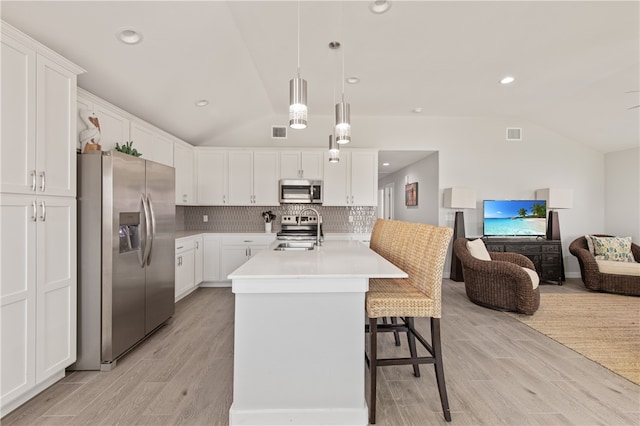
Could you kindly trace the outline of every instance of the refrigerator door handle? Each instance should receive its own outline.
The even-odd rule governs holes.
[[[141,201],[144,213],[145,231],[143,238],[144,243],[145,242],[142,259],[141,267],[144,267],[147,261],[151,248],[151,234],[150,229],[151,225],[150,214],[149,208],[144,194],[141,194]]]
[[[153,246],[154,240],[156,236],[156,221],[154,209],[152,200],[150,195],[147,195],[147,204],[149,208],[150,214],[151,229],[150,236],[150,247],[146,263],[149,266],[151,262],[151,257],[153,250]]]

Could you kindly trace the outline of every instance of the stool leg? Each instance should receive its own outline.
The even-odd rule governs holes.
[[[434,363],[436,378],[445,420],[450,423],[451,417],[447,395],[445,381],[442,356],[441,351],[440,318],[431,318],[431,335],[433,354],[435,360]]]
[[[376,391],[377,369],[377,318],[370,318],[369,321],[370,343],[370,367],[369,365],[370,373],[370,389],[369,412],[369,424],[375,424],[376,408]]]
[[[394,330],[395,347],[396,346],[401,346],[399,333],[397,330]],[[397,317],[391,317],[391,323],[395,325],[397,324]]]
[[[406,317],[406,324],[408,328],[407,333],[407,337],[410,354],[413,359],[417,358],[417,354],[415,338],[414,333],[413,335],[412,330],[415,330],[414,317]],[[419,365],[417,362],[413,364],[414,376],[416,377],[420,377]]]

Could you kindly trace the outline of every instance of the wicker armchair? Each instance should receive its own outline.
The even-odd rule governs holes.
[[[467,247],[468,239],[458,238],[454,243],[454,252],[461,261],[466,292],[469,299],[478,305],[498,310],[511,311],[531,315],[537,311],[540,301],[540,291],[537,286],[534,290],[530,276],[521,267],[525,267],[535,271],[535,267],[531,260],[525,256],[517,253],[497,252],[489,252],[492,261],[481,260],[472,256]]]
[[[572,255],[576,256],[579,262],[582,280],[588,290],[628,295],[640,295],[640,277],[629,275],[622,275],[601,273],[594,257],[589,251],[585,237],[581,236],[573,241],[569,246],[569,250]],[[640,246],[632,243],[631,250],[636,261],[640,263]],[[592,234],[598,237],[610,237],[610,235],[600,234]]]

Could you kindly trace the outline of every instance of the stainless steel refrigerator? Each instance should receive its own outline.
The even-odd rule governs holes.
[[[175,274],[175,170],[171,167],[117,152],[94,152],[78,155],[78,348],[77,361],[70,369],[109,371],[120,357],[172,317],[174,312]]]

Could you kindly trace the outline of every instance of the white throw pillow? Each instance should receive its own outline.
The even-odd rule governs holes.
[[[522,267],[523,270],[530,276],[532,284],[532,288],[535,290],[539,285],[539,277],[536,271],[532,270],[528,268]]]
[[[472,256],[477,259],[487,261],[491,261],[491,258],[482,239],[478,239],[473,240],[467,242],[467,248]]]

